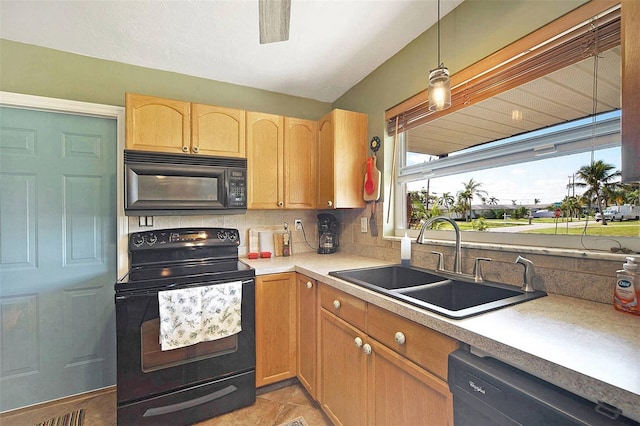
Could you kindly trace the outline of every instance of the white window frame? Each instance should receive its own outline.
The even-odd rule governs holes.
[[[549,158],[620,146],[620,114],[609,114],[606,118],[593,122],[589,121],[571,129],[542,134],[531,132],[531,136],[522,137],[518,140],[489,148],[482,148],[436,160],[406,167],[407,141],[402,132],[396,139],[397,147],[394,208],[395,222],[394,236],[400,237],[407,233],[411,236],[417,236],[418,230],[407,230],[406,217],[406,193],[407,183],[424,179],[447,176],[490,168],[527,162],[542,156]],[[527,247],[531,249],[543,249],[554,248],[574,250],[583,252],[592,250],[609,252],[611,247],[619,245],[640,253],[640,237],[614,237],[563,235],[549,235],[518,233],[480,232],[463,232],[463,243]],[[425,237],[433,242],[454,240],[454,233],[447,231],[426,231]]]

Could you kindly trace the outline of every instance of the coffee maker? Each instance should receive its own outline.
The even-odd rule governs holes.
[[[322,213],[317,215],[318,221],[318,227],[319,241],[318,254],[328,254],[335,253],[339,245],[339,225],[337,219],[331,214]]]

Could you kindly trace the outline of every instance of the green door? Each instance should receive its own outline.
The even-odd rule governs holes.
[[[94,117],[1,107],[0,116],[0,412],[109,386],[115,384],[115,319],[112,287],[116,280],[116,163],[117,141],[116,120]]]

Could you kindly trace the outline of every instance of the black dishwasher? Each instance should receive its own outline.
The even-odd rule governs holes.
[[[591,425],[595,426],[620,425],[639,425],[639,423],[621,415],[613,408],[594,403],[497,360],[489,357],[479,357],[466,350],[457,350],[449,355],[448,383],[453,396],[454,418],[454,426],[464,426],[468,425],[481,426],[524,425],[528,426],[569,425]]]

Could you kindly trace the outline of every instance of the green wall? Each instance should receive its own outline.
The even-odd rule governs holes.
[[[139,93],[168,98],[309,119],[318,119],[331,110],[331,104],[212,80],[109,61],[16,42],[0,38],[0,90],[3,91],[111,105],[124,106],[125,92]]]

